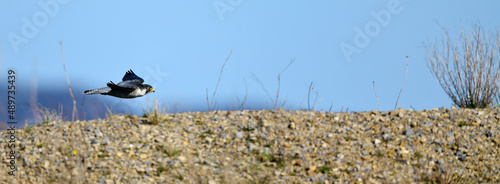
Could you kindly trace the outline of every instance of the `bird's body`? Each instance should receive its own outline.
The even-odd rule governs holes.
[[[91,90],[87,90],[82,94],[95,94],[108,95],[120,98],[134,98],[143,96],[150,92],[155,92],[152,86],[147,84],[141,84],[145,81],[136,75],[132,70],[128,70],[122,79],[122,81],[116,84],[111,81],[107,83],[107,87],[100,88]]]

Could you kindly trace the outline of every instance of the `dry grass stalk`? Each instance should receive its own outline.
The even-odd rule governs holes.
[[[396,110],[400,95],[402,91],[405,84],[407,78],[408,68],[408,56],[406,56],[406,69],[404,81],[402,86],[399,92],[395,105],[394,110]]]
[[[240,104],[239,109],[239,110],[243,110],[244,109],[244,105],[246,102],[248,95],[248,89],[247,84],[245,79],[243,79],[244,81],[246,92],[246,93],[241,103],[238,104]]]
[[[225,61],[222,66],[221,69],[217,84],[213,94],[212,97],[211,103],[209,105],[209,109],[207,110],[211,111],[213,108],[215,97],[217,91],[222,75],[224,67],[231,55],[233,51],[232,48],[231,50]],[[208,88],[206,91],[207,98],[206,96],[207,100],[207,104],[208,102]]]
[[[309,88],[308,87],[308,92],[306,96],[304,96],[304,97],[300,104],[299,105],[298,109],[300,110],[303,103],[307,98],[309,100],[310,93],[314,88],[313,82],[311,82]]]
[[[294,64],[292,63],[296,60],[295,59],[291,59],[290,63],[279,73],[277,79],[278,77],[278,88],[276,93],[276,97],[274,105],[273,110],[276,110],[277,103],[279,98],[280,86],[280,78],[281,76],[291,64]]]
[[[76,101],[73,92],[70,82],[65,65],[65,62],[63,49],[62,42],[60,42],[61,51],[62,61],[63,66],[69,88],[70,93],[72,98],[73,103],[72,120],[73,121],[74,121],[76,116],[78,119],[78,115],[76,105]]]
[[[307,99],[308,99],[308,109],[310,112],[310,93],[314,88],[314,84],[312,81],[309,88]]]
[[[378,106],[379,112],[381,110],[379,101],[376,91],[375,85],[375,81],[373,81],[373,87],[374,91]]]
[[[50,109],[46,107],[43,107],[40,103],[38,106],[36,105],[31,104],[31,106],[33,110],[33,114],[37,114],[41,119],[44,122],[42,123],[54,122],[52,121],[58,122],[63,121],[63,109],[62,105],[60,105],[58,110],[56,109]]]
[[[271,103],[273,103],[273,101],[274,101],[269,93],[265,87],[262,81],[252,72],[251,73],[252,75],[254,80],[259,83],[259,84],[264,91],[268,97]]]

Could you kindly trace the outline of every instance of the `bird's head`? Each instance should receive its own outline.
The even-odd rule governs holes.
[[[155,92],[154,88],[150,85],[148,85],[146,84],[145,86],[147,89],[146,93],[153,92]]]

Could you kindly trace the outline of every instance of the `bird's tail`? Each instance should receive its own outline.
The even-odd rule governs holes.
[[[111,89],[108,87],[103,87],[105,88],[101,88],[89,90],[86,90],[82,93],[86,95],[91,94],[104,94],[108,93]]]

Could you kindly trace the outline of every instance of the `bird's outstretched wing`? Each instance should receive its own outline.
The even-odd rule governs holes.
[[[117,85],[121,87],[128,88],[133,88],[137,87],[143,83],[144,81],[143,79],[138,76],[131,70],[128,70],[122,79],[122,82],[119,82]]]
[[[117,84],[115,84],[115,83],[111,81],[107,83],[107,86],[113,90],[126,91],[132,91],[136,89],[137,87],[138,86],[132,85],[118,85],[123,82],[121,82]]]

